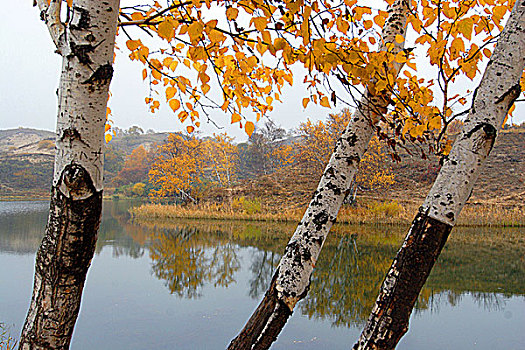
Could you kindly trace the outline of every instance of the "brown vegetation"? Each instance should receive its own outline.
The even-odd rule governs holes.
[[[256,198],[248,199],[242,196],[232,207],[226,203],[221,204],[207,202],[195,205],[181,205],[145,204],[139,207],[132,208],[130,212],[133,217],[142,220],[200,219],[223,220],[236,220],[282,222],[297,222],[301,219],[304,209],[291,206],[285,207],[263,204]],[[371,198],[360,197],[356,206],[343,206],[337,218],[337,222],[347,224],[378,224],[407,225],[411,223],[413,213],[417,212],[418,204],[408,202],[386,201],[382,202]],[[506,207],[498,205],[485,205],[480,204],[465,206],[456,226],[500,226],[504,227],[519,226],[525,226],[525,207]]]

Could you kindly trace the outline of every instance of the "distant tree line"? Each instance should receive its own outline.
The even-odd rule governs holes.
[[[340,113],[329,115],[325,121],[313,122],[309,120],[300,124],[299,128],[293,132],[287,131],[270,120],[260,126],[245,143],[235,144],[234,139],[224,134],[202,137],[195,133],[171,133],[163,143],[151,145],[150,147],[138,146],[127,156],[109,144],[107,148],[105,164],[107,185],[115,187],[115,194],[122,194],[126,196],[149,196],[155,198],[169,198],[184,202],[195,202],[206,197],[212,189],[230,189],[241,182],[276,173],[282,173],[292,177],[305,172],[311,175],[320,176],[350,115],[349,110],[344,110]],[[389,163],[384,161],[388,157],[380,140],[374,139],[368,152],[362,162],[362,171],[356,181],[351,193],[354,200],[357,190],[370,190],[388,186],[394,182],[394,176]],[[135,129],[125,134],[134,135]]]

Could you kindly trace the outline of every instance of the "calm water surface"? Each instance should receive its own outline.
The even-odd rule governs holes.
[[[168,222],[131,222],[127,213],[130,202],[104,202],[104,213],[96,254],[89,272],[80,314],[72,342],[73,349],[224,349],[250,316],[269,283],[272,271],[294,227],[289,225],[186,221]],[[525,349],[525,229],[488,229],[470,228],[455,230],[417,302],[408,333],[397,349]],[[406,227],[339,226],[334,229],[324,247],[313,278],[310,293],[299,305],[272,349],[350,349],[357,338],[376,297],[378,288],[406,231]],[[47,218],[48,202],[0,202],[0,321],[10,325],[10,334],[18,337],[30,299],[35,252],[40,242]]]

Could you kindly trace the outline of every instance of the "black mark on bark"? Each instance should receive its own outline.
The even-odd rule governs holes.
[[[514,101],[519,95],[521,91],[521,88],[519,83],[517,83],[508,90],[496,100],[495,104],[498,104],[502,102],[506,99],[506,97],[510,95],[511,97],[509,104],[507,107],[507,110],[514,102]]]
[[[93,182],[88,172],[81,166],[77,164],[68,164],[64,169],[62,173],[60,182],[64,184],[68,190],[70,198],[86,198],[86,196],[96,192]]]
[[[90,84],[94,85],[96,84],[99,86],[103,86],[109,83],[112,78],[113,72],[113,68],[111,64],[106,64],[101,66],[94,72],[90,78],[83,82],[83,84]]]
[[[91,18],[90,20],[90,15],[89,11],[86,10],[77,6],[74,6],[73,9],[74,11],[79,13],[79,19],[77,23],[71,25],[71,29],[82,30],[88,29],[90,26]]]
[[[92,63],[92,61],[89,55],[89,54],[93,52],[95,48],[93,45],[89,44],[77,45],[77,44],[73,42],[72,41],[70,45],[71,53],[68,57],[73,57],[71,56],[77,57],[77,58],[81,64],[88,65]]]

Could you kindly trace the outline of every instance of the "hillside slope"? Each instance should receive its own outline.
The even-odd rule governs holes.
[[[0,195],[47,195],[50,185],[52,173],[54,152],[54,133],[42,130],[20,128],[8,130],[0,130]],[[470,203],[480,202],[522,206],[525,201],[525,132],[502,132],[473,190]],[[306,170],[290,172],[286,169],[280,173],[247,180],[235,189],[236,194],[260,197],[269,203],[281,204],[285,202],[292,206],[302,206],[308,201],[318,183],[318,175],[313,175]],[[434,180],[439,168],[439,163],[436,157],[425,160],[405,155],[401,163],[391,163],[393,171],[396,175],[396,183],[386,190],[364,193],[359,194],[375,197],[415,202],[420,203],[424,198]],[[141,144],[147,148],[154,144],[160,144],[166,139],[167,133],[136,134],[118,135],[111,141],[111,146],[127,155]]]

